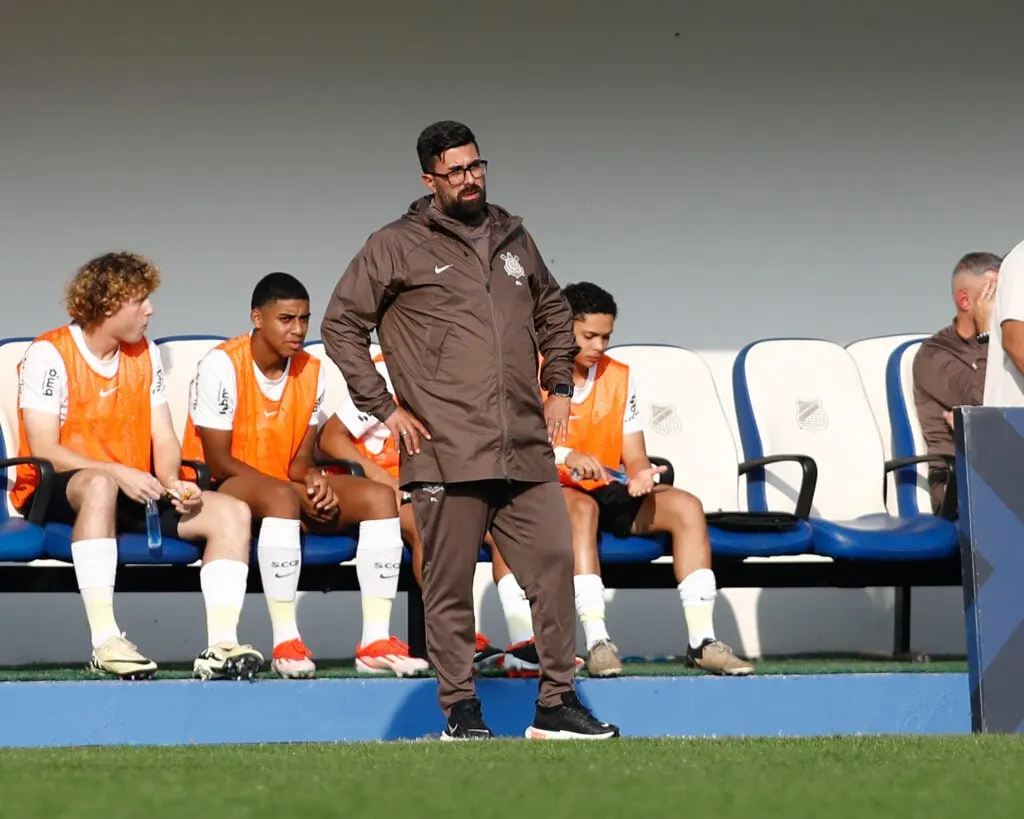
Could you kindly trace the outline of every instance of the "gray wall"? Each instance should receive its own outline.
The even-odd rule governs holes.
[[[371,3],[301,2],[0,0],[0,276],[9,284],[0,335],[33,334],[64,320],[58,291],[76,266],[99,251],[127,247],[153,256],[166,273],[151,334],[244,330],[250,286],[266,271],[285,268],[306,281],[314,296],[315,326],[335,279],[370,231],[394,217],[421,191],[413,145],[420,127],[439,117],[461,118],[474,128],[491,163],[490,197],[525,216],[559,281],[592,279],[615,290],[623,313],[616,341],[674,342],[697,348],[734,348],[757,336],[800,333],[845,342],[866,335],[933,329],[952,314],[946,279],[956,257],[970,249],[1006,251],[1024,236],[1020,190],[1022,6],[1018,3],[776,0],[444,3],[440,12],[417,0]]]

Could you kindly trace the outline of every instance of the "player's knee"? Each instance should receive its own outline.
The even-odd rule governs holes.
[[[683,490],[673,489],[669,496],[671,505],[670,510],[673,517],[681,524],[685,526],[704,524],[704,510],[703,505],[699,498],[692,494]]]
[[[77,473],[69,483],[68,490],[69,500],[78,507],[80,512],[85,511],[113,511],[116,504],[118,489],[117,481],[109,473],[96,469],[86,469]]]
[[[596,530],[599,516],[599,508],[597,503],[591,496],[578,492],[571,492],[566,495],[567,506],[570,522],[573,529],[582,528],[589,530]]]
[[[238,499],[227,496],[219,496],[221,501],[217,504],[215,525],[225,532],[246,539],[250,536],[252,523],[252,515],[248,504]]]
[[[394,518],[399,516],[395,492],[387,485],[368,482],[370,486],[366,487],[365,506],[367,520],[385,520]]]
[[[291,485],[283,481],[268,481],[265,487],[261,487],[260,495],[264,513],[263,517],[272,517],[286,519],[299,519],[302,509],[299,495]]]

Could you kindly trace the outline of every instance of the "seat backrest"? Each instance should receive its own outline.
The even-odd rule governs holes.
[[[10,498],[10,491],[13,487],[16,473],[14,466],[6,469],[0,468],[0,487],[4,494],[3,501],[0,505],[0,521],[11,517],[20,517],[19,513],[14,508]],[[0,459],[15,457],[17,452],[17,440],[12,434],[11,427],[4,413],[0,413]]]
[[[689,491],[701,500],[706,511],[732,511],[746,509],[739,499],[737,467],[738,455],[734,439],[707,363],[695,352],[674,346],[635,344],[609,348],[609,356],[629,366],[637,392],[648,454],[666,458],[672,463],[675,475],[675,486]]]
[[[204,335],[166,336],[155,340],[160,352],[165,374],[165,389],[174,427],[180,441],[183,437],[188,416],[188,406],[191,384],[194,379],[198,363],[206,353],[226,339],[222,336]]]
[[[897,458],[927,455],[927,447],[918,417],[914,395],[913,366],[915,358],[922,345],[922,340],[912,340],[899,345],[891,354],[888,362],[886,376],[888,398],[888,408],[893,444],[891,458]],[[905,516],[932,513],[927,464],[920,464],[915,467],[908,467],[894,471],[898,514]]]
[[[817,463],[819,477],[811,514],[828,519],[841,520],[886,511],[883,501],[883,450],[880,435],[854,359],[843,347],[823,340],[781,339],[756,341],[739,352],[734,367],[734,393],[743,453],[747,459],[778,454],[801,454],[811,456]],[[793,510],[799,492],[801,471],[797,464],[772,465],[748,478],[748,502],[752,509]]]
[[[10,338],[0,340],[0,411],[6,419],[11,436],[12,448],[8,457],[15,457],[17,450],[18,432],[18,415],[17,411],[18,395],[18,367],[32,340],[28,338]]]
[[[340,370],[327,354],[322,341],[306,342],[305,351],[321,360],[327,379],[324,411],[327,417],[335,413],[342,396],[348,390],[345,380]],[[370,346],[370,356],[375,358],[380,352],[380,346],[373,342]],[[378,365],[378,369],[384,375],[389,391],[393,390],[383,364]]]
[[[887,381],[887,366],[892,352],[905,343],[923,339],[927,336],[920,334],[895,334],[885,336],[866,338],[850,343],[846,348],[856,363],[882,440],[884,457],[888,461],[893,455]],[[892,514],[897,514],[897,499],[895,475],[891,474],[887,477],[887,507]]]

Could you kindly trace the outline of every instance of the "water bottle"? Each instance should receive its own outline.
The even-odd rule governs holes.
[[[153,498],[146,499],[146,526],[148,546],[151,554],[155,555],[161,551],[162,543],[162,539],[160,515],[157,503]]]
[[[605,467],[605,471],[610,480],[624,484],[628,483],[628,477],[625,472]],[[579,482],[582,478],[581,473],[576,469],[571,469],[571,476],[573,480]]]

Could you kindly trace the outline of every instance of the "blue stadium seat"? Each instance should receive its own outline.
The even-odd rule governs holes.
[[[355,559],[357,547],[357,530],[351,530],[345,534],[334,536],[304,535],[302,539],[303,565],[335,565]],[[255,543],[253,549],[253,556],[255,561]]]
[[[948,558],[957,550],[957,528],[947,520],[928,514],[902,518],[889,515],[884,502],[885,474],[905,463],[901,460],[885,462],[881,439],[854,359],[844,348],[830,342],[811,339],[769,339],[748,344],[738,355],[733,368],[733,384],[740,435],[746,457],[757,458],[777,452],[796,452],[811,456],[818,467],[818,482],[810,514],[815,553],[835,558],[882,560],[919,560]],[[777,464],[752,472],[748,480],[748,503],[751,509],[779,508],[796,503],[800,478],[791,464]]]
[[[118,556],[118,564],[183,565],[188,565],[200,559],[203,551],[199,546],[179,539],[163,537],[160,549],[154,553],[150,552],[146,536],[142,534],[119,534],[117,538]],[[72,562],[71,547],[71,527],[63,524],[49,523],[45,525],[45,549],[46,557],[67,562]]]
[[[805,520],[789,520],[784,531],[754,531],[755,516],[747,514],[740,491],[740,476],[755,468],[755,463],[739,463],[736,443],[707,362],[699,354],[677,346],[640,344],[611,347],[608,355],[628,365],[636,382],[647,450],[672,465],[672,484],[698,496],[709,516],[709,537],[714,555],[739,558],[796,555],[812,552],[812,531]],[[670,539],[667,535],[647,538],[630,538],[620,543],[608,540],[608,559],[620,562],[625,551],[633,550],[639,560],[651,560],[657,549],[670,554]],[[735,522],[747,524],[748,532],[714,525],[718,513],[726,513]],[[815,488],[813,479],[804,484],[804,506],[808,507]],[[779,455],[788,460],[795,456]]]

